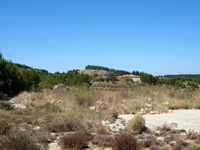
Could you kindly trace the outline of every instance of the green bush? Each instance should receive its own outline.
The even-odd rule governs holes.
[[[43,88],[49,89],[53,89],[53,86],[47,81],[43,81],[45,82],[40,82],[38,85],[39,90],[40,89],[45,89]]]
[[[38,135],[36,139],[38,143],[48,143],[49,141],[48,142],[49,137],[45,135],[39,135],[39,137]]]
[[[56,112],[54,113],[61,112],[61,108],[58,106],[54,104],[50,103],[47,103],[43,105],[37,107],[37,109],[41,110],[45,110],[51,112]]]
[[[4,92],[0,91],[0,101],[3,100],[8,100],[12,98],[8,97],[8,95],[3,93]]]
[[[191,145],[189,146],[184,150],[200,150],[200,145]]]
[[[8,130],[9,131],[11,127],[9,126],[7,121],[5,120],[7,119],[0,118],[0,135],[4,135],[7,134]]]
[[[9,110],[15,109],[14,108],[11,103],[10,103],[6,101],[0,101],[0,109]]]
[[[128,132],[136,134],[140,133],[145,130],[146,126],[145,128],[145,120],[141,114],[136,114],[129,122],[127,126],[126,125],[126,130],[127,128]]]
[[[27,134],[23,132],[15,131],[9,133],[7,138],[6,139],[2,141],[1,145],[1,149],[4,150],[38,150],[40,149],[39,146],[37,146],[34,140]]]
[[[69,131],[73,131],[77,129],[79,124],[78,122],[79,121],[73,118],[68,118],[66,119],[59,119],[51,120],[47,122],[45,121],[42,123],[40,125],[47,130],[51,132],[60,132],[64,131],[65,132]]]

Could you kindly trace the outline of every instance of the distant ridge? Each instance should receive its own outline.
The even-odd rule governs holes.
[[[194,78],[200,78],[200,74],[177,74],[175,75],[165,75],[163,76],[169,78],[176,77],[181,77]]]
[[[33,69],[40,73],[45,74],[49,74],[49,72],[47,70],[43,69],[32,68],[32,67],[22,64],[16,63],[14,63],[19,69],[20,70],[26,69],[29,70]]]
[[[81,70],[77,71],[81,74],[82,73],[87,74],[91,76],[91,75],[95,75],[96,74],[100,76],[105,76],[109,75],[110,72],[109,71],[101,70],[89,69],[85,69],[87,70]]]

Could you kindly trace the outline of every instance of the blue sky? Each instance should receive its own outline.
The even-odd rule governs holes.
[[[200,74],[200,13],[200,0],[0,0],[0,50],[5,58],[14,62],[28,65],[36,68],[45,69],[51,72],[65,72],[72,69],[83,69],[87,65],[98,65],[116,69],[120,69],[130,71],[137,70],[147,72],[154,75],[175,74]]]

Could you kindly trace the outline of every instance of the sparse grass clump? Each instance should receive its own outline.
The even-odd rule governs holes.
[[[72,95],[70,95],[72,100],[73,100],[80,106],[90,106],[93,102],[93,100],[90,96],[90,89],[86,87],[79,87],[72,89],[70,93]]]
[[[90,139],[88,135],[82,132],[76,132],[74,133],[68,133],[70,134],[63,136],[65,137],[60,138],[60,143],[63,149],[71,149],[80,150],[84,148],[87,148],[88,143],[89,139]]]
[[[97,134],[98,135],[94,135],[92,141],[91,140],[92,144],[98,145],[100,147],[112,147],[112,145],[114,138],[113,140],[113,135],[104,135],[106,134],[101,135]]]
[[[6,101],[0,101],[0,109],[9,110],[15,109],[14,108],[11,103],[10,103]]]
[[[109,130],[108,132],[109,129],[110,128],[101,124],[97,125],[96,125],[93,130],[94,133],[105,134],[109,134]]]
[[[27,134],[23,132],[15,131],[9,133],[7,138],[6,139],[2,141],[1,145],[1,149],[4,150],[38,150],[40,149],[39,146],[37,146],[34,140]]]
[[[8,123],[8,121],[6,119],[2,118],[0,118],[0,135],[6,135],[10,129],[11,127]]]
[[[114,137],[114,139],[112,145],[114,150],[136,150],[137,148],[137,141],[135,137],[131,134],[127,133],[122,133],[117,135]]]
[[[127,126],[126,127],[126,128],[128,132],[136,134],[141,133],[146,129],[145,124],[145,120],[141,114],[136,114],[129,122]]]
[[[51,116],[45,116],[45,117],[38,120],[39,125],[43,128],[51,132],[60,132],[65,131],[65,132],[69,131],[73,131],[78,130],[78,129],[80,126],[81,122],[79,122],[79,120],[71,116],[71,117],[60,118],[60,116],[56,116],[59,118],[54,118],[56,117],[48,118]]]
[[[51,112],[56,112],[54,113],[61,112],[61,108],[58,106],[54,104],[50,103],[47,103],[43,105],[36,107],[40,110],[45,110]]]
[[[185,148],[187,149],[184,150],[200,150],[200,145],[196,145],[198,144],[194,145],[191,145]]]

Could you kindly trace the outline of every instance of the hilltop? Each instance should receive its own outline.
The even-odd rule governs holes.
[[[87,74],[91,76],[96,74],[101,76],[105,75],[109,75],[110,72],[109,71],[101,70],[89,69],[85,69],[87,70],[81,70],[77,72],[81,74],[82,73]]]

